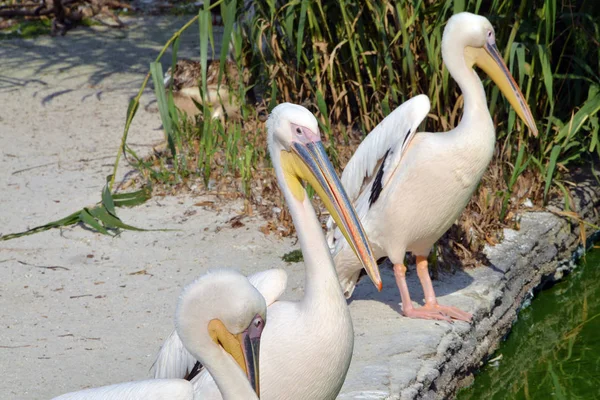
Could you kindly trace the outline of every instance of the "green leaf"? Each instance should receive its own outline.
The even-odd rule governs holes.
[[[322,93],[319,89],[316,93],[317,97],[317,106],[324,122],[323,123],[323,129],[329,140],[333,140],[327,107],[326,102]],[[318,123],[321,123],[320,119]]]
[[[510,179],[509,186],[509,190],[512,191],[512,189],[517,180],[518,176],[524,171],[526,167],[528,162],[523,165],[523,159],[525,150],[525,146],[521,145],[519,148],[517,158],[514,167],[513,172]]]
[[[162,65],[158,62],[152,62],[150,65],[150,69],[154,85],[155,93],[157,99],[160,115],[164,130],[165,130],[170,151],[173,157],[176,157],[175,141],[173,137],[173,127],[166,95],[166,91],[164,85],[164,79]]]
[[[389,94],[386,94],[386,95],[384,98],[381,103],[383,115],[386,116],[390,114],[391,110],[389,102]]]
[[[167,96],[168,111],[171,119],[173,130],[178,132],[179,123],[179,119],[175,104],[173,98],[173,80],[171,77],[170,82],[168,89]],[[174,41],[172,47],[171,73],[174,75],[177,61],[177,57],[180,41],[180,35]]]
[[[232,38],[232,34],[235,20],[236,5],[236,1],[230,0],[221,4],[221,12],[223,20],[224,27],[222,39],[220,59],[220,63],[217,82],[219,86],[221,84],[222,78],[229,49],[229,44]]]
[[[68,226],[73,225],[79,222],[79,218],[80,210],[64,218],[39,226],[33,228],[26,231],[0,236],[0,241],[10,240],[13,239],[33,234],[45,231],[50,229],[64,227]]]
[[[204,101],[207,91],[207,77],[208,55],[208,45],[211,27],[211,14],[207,6],[210,2],[205,2],[205,8],[199,10],[198,14],[199,26],[200,54],[201,74],[201,90],[202,98]]]
[[[80,212],[79,217],[81,222],[95,230],[103,234],[113,236],[113,235],[106,230],[96,219],[90,212],[89,208],[85,208]]]
[[[139,228],[123,223],[119,218],[115,216],[110,214],[104,207],[96,207],[88,210],[88,212],[95,218],[103,224],[106,228],[111,229],[123,229],[137,231],[148,231],[145,229]]]
[[[547,56],[547,48],[542,45],[538,45],[538,53],[540,61],[542,68],[542,74],[544,79],[544,83],[548,97],[549,102],[552,108],[554,106],[553,91],[553,80],[551,68],[550,63]]]
[[[174,74],[177,61],[177,57],[180,41],[180,36],[178,36],[174,41],[172,47],[172,51],[171,70]],[[172,89],[172,84],[170,85],[170,89]],[[172,80],[171,80],[171,84],[174,81]]]
[[[270,100],[268,108],[269,112],[277,105],[278,90],[276,81],[272,79],[271,83],[271,87]]]
[[[456,14],[465,11],[465,1],[463,0],[454,0],[453,3],[453,13]]]
[[[131,99],[128,106],[127,110],[126,119],[126,123],[128,119],[129,120],[133,119],[137,111],[139,106],[139,102],[135,99]]]
[[[316,94],[317,94],[317,104],[319,111],[324,118],[327,119],[328,117],[327,106],[323,95],[321,91],[319,89]]]
[[[129,207],[136,206],[142,204],[148,200],[151,196],[151,189],[148,185],[140,190],[132,192],[125,193],[113,194],[112,197],[114,201],[115,206],[120,207]]]
[[[8,240],[44,231],[55,228],[59,228],[81,223],[101,233],[105,234],[112,235],[107,229],[123,229],[141,231],[147,231],[147,229],[142,229],[123,223],[116,215],[114,207],[128,206],[132,206],[141,204],[150,198],[151,192],[150,187],[146,187],[138,191],[111,195],[107,185],[103,188],[102,195],[102,201],[100,205],[92,208],[87,207],[59,220],[27,230],[27,231],[0,236],[0,240]],[[161,231],[167,231],[167,229],[158,229]],[[107,177],[109,181],[111,176]]]
[[[555,145],[552,149],[547,168],[546,173],[545,180],[544,197],[544,201],[546,201],[547,194],[551,185],[558,157],[561,152],[561,145]]]
[[[311,199],[312,199],[316,193],[314,189],[310,184],[306,184],[306,188],[305,189],[310,200]]]
[[[297,68],[300,69],[300,63],[302,51],[302,46],[305,40],[304,35],[304,31],[305,27],[307,10],[308,6],[308,0],[302,0],[301,5],[300,15],[296,41],[296,52]]]
[[[563,194],[564,202],[564,210],[568,212],[572,210],[571,209],[569,198],[569,193],[565,186],[560,182],[556,181],[555,183],[559,188]]]
[[[285,11],[285,16],[283,20],[284,21],[280,21],[284,28],[286,37],[290,40],[292,39],[293,35],[293,25],[296,18],[296,16],[294,12],[293,2],[288,4]]]
[[[107,211],[113,215],[116,215],[115,206],[112,196],[108,187],[108,185],[106,185],[103,190],[102,193],[102,204],[107,210]]]
[[[591,115],[595,115],[600,109],[600,93],[596,93],[595,96],[587,100],[584,104],[572,118],[570,122],[565,124],[558,134],[555,139],[555,143],[565,139],[565,143],[576,133],[578,132]]]
[[[546,0],[544,3],[545,19],[544,24],[545,22],[545,39],[546,43],[550,43],[554,34],[554,32],[556,21],[556,0]]]

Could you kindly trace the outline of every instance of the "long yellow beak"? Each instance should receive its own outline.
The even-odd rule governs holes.
[[[368,275],[378,290],[382,288],[380,273],[366,234],[354,209],[336,173],[327,156],[325,149],[320,141],[308,141],[304,143],[294,142],[291,147],[292,163],[295,174],[310,184],[320,196],[346,239],[360,260]],[[297,184],[293,184],[291,189],[296,197],[302,199],[300,190],[305,190]]]
[[[519,116],[529,128],[533,135],[537,137],[538,131],[530,109],[522,93],[503,60],[495,44],[486,43],[484,47],[480,48],[466,47],[465,52],[468,57],[472,58],[475,64],[485,71],[496,84],[508,100]]]
[[[252,387],[260,399],[259,361],[260,349],[260,340],[265,323],[260,315],[256,315],[248,328],[241,333],[235,335],[229,332],[222,322],[217,319],[211,320],[208,326],[209,333],[215,342],[221,346],[225,351],[231,355],[246,375]]]
[[[241,346],[246,374],[250,383],[258,397],[260,398],[259,360],[260,350],[260,341],[265,322],[260,315],[256,315],[251,324],[245,331],[237,335],[236,335]]]

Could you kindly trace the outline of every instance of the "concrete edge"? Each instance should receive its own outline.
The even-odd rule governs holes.
[[[459,389],[469,385],[474,379],[473,375],[493,353],[510,330],[521,308],[542,288],[561,279],[575,268],[577,259],[584,253],[580,241],[580,224],[575,220],[549,212],[525,212],[521,217],[520,230],[505,229],[503,242],[493,247],[486,247],[485,252],[491,262],[489,268],[505,272],[496,288],[495,299],[490,309],[479,309],[474,315],[474,322],[468,330],[451,330],[440,342],[436,355],[418,373],[416,379],[400,392],[400,399],[440,399],[453,398]],[[596,225],[600,225],[600,188],[593,179],[579,183],[572,193],[575,211],[586,221]],[[599,233],[588,225],[585,225],[588,246]],[[559,207],[550,205],[548,211],[561,211]]]

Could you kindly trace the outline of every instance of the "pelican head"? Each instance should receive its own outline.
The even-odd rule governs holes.
[[[246,375],[257,395],[260,396],[259,383],[259,358],[260,340],[266,319],[266,304],[262,295],[250,283],[245,276],[236,271],[223,269],[210,271],[186,287],[179,298],[175,318],[177,333],[193,355],[207,367],[217,382],[216,370],[210,370],[216,359],[222,359],[225,351],[231,356]]]
[[[452,58],[451,52],[455,51],[457,45],[464,48],[464,57],[466,64],[470,68],[476,65],[485,71],[498,86],[519,116],[529,128],[535,137],[538,132],[532,114],[523,95],[504,62],[497,48],[494,29],[490,22],[484,17],[465,12],[451,16],[444,30],[442,48],[443,56],[445,60]]]
[[[270,114],[267,124],[268,132],[268,141],[272,160],[279,158],[285,182],[289,190],[295,199],[301,203],[305,200],[306,192],[302,183],[304,181],[308,183],[315,189],[363,265],[367,273],[377,288],[381,290],[382,285],[378,267],[368,240],[360,221],[334,169],[329,160],[322,144],[317,120],[312,113],[302,106],[288,103],[283,103],[274,108]]]

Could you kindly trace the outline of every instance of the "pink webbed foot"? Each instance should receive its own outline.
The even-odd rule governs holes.
[[[442,320],[450,322],[453,320],[458,320],[468,322],[472,321],[472,315],[455,307],[449,306],[445,306],[438,304],[428,272],[427,258],[423,256],[417,256],[417,271],[425,296],[425,305],[419,308],[413,308],[405,278],[406,268],[403,264],[394,264],[394,271],[398,287],[401,295],[403,314],[409,318],[423,319]]]
[[[421,319],[443,320],[445,321],[452,322],[452,320],[458,320],[467,322],[471,322],[472,318],[471,314],[463,311],[455,307],[436,304],[435,305],[427,304],[424,306],[419,308],[409,307],[403,307],[403,314],[408,317],[412,318]]]

